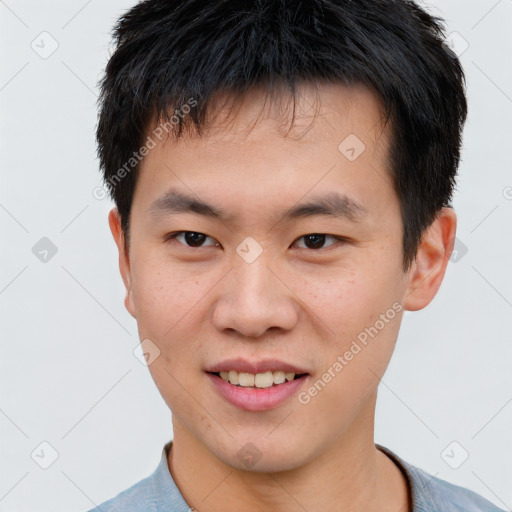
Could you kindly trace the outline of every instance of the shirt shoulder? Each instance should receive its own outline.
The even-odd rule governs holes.
[[[87,512],[147,512],[156,512],[158,509],[154,506],[152,496],[153,492],[152,477],[150,476],[136,483],[127,489],[121,492],[114,497],[102,503],[93,509]]]
[[[167,464],[167,455],[172,443],[172,441],[164,446],[158,466],[152,474],[136,483],[116,496],[102,503],[87,512],[190,512],[191,510],[178,489],[169,471]]]
[[[424,480],[426,486],[430,486],[430,492],[433,503],[438,509],[444,512],[506,512],[475,492],[470,490],[429,475],[416,467],[416,472],[421,472],[424,476]]]
[[[506,512],[475,492],[431,475],[423,470],[403,460],[390,450],[377,444],[379,449],[387,454],[400,468],[408,480],[413,502],[413,512]]]

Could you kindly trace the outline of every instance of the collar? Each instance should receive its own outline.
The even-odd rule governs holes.
[[[409,503],[409,508],[414,512],[436,512],[436,507],[430,489],[430,483],[433,477],[403,460],[397,455],[389,449],[378,444],[374,444],[377,448],[384,453],[396,464],[403,474],[407,482],[412,503]]]
[[[406,479],[412,501],[412,507],[409,505],[413,512],[436,512],[435,504],[432,497],[429,487],[430,482],[433,477],[406,462],[393,452],[387,448],[376,443],[376,448],[386,454],[398,467],[402,472]],[[159,465],[152,476],[153,488],[153,499],[156,506],[155,510],[168,510],[169,504],[173,505],[172,510],[178,512],[189,512],[190,508],[181,494],[169,470],[167,461],[168,453],[172,446],[172,439],[163,448]]]

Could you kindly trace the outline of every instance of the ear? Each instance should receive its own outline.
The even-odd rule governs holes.
[[[414,311],[419,310],[427,306],[435,296],[442,282],[450,256],[453,250],[455,238],[457,220],[456,215],[451,207],[442,208],[436,219],[423,234],[415,260],[408,271],[408,286],[403,302],[405,310]]]
[[[121,275],[126,289],[125,306],[129,313],[136,319],[136,316],[132,290],[132,282],[129,257],[125,243],[125,238],[121,223],[121,217],[117,208],[113,208],[109,213],[108,219],[110,228],[119,253],[119,266]]]

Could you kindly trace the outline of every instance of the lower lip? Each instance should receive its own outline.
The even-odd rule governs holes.
[[[206,374],[219,393],[229,402],[239,408],[248,411],[262,411],[276,408],[282,404],[290,397],[296,393],[302,385],[304,385],[309,376],[308,375],[277,385],[266,388],[247,388],[235,386],[224,380],[219,376],[209,373]]]

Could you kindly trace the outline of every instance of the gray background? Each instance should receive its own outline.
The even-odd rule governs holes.
[[[118,269],[117,254],[107,223],[110,200],[94,198],[93,191],[101,182],[95,155],[96,85],[107,59],[110,30],[115,18],[135,2],[128,1],[8,2],[0,1],[0,50],[1,154],[0,221],[1,227],[0,300],[2,355],[0,362],[1,389],[0,418],[1,434],[0,511],[51,511],[86,510],[118,493],[155,470],[164,443],[172,438],[171,416],[147,370],[132,353],[138,342],[136,322],[123,307],[124,290]],[[512,388],[511,384],[512,240],[511,110],[512,104],[512,70],[510,64],[512,0],[472,2],[438,1],[429,4],[431,11],[444,17],[467,74],[470,112],[465,134],[459,184],[454,203],[459,216],[457,261],[451,262],[439,294],[425,310],[405,315],[394,358],[381,383],[376,422],[376,441],[433,475],[472,489],[509,511],[512,504]],[[45,236],[58,248],[44,263],[33,253],[33,247]],[[449,467],[460,463],[466,450],[470,456],[457,470]],[[45,470],[39,466],[51,463],[54,449],[59,457]]]

